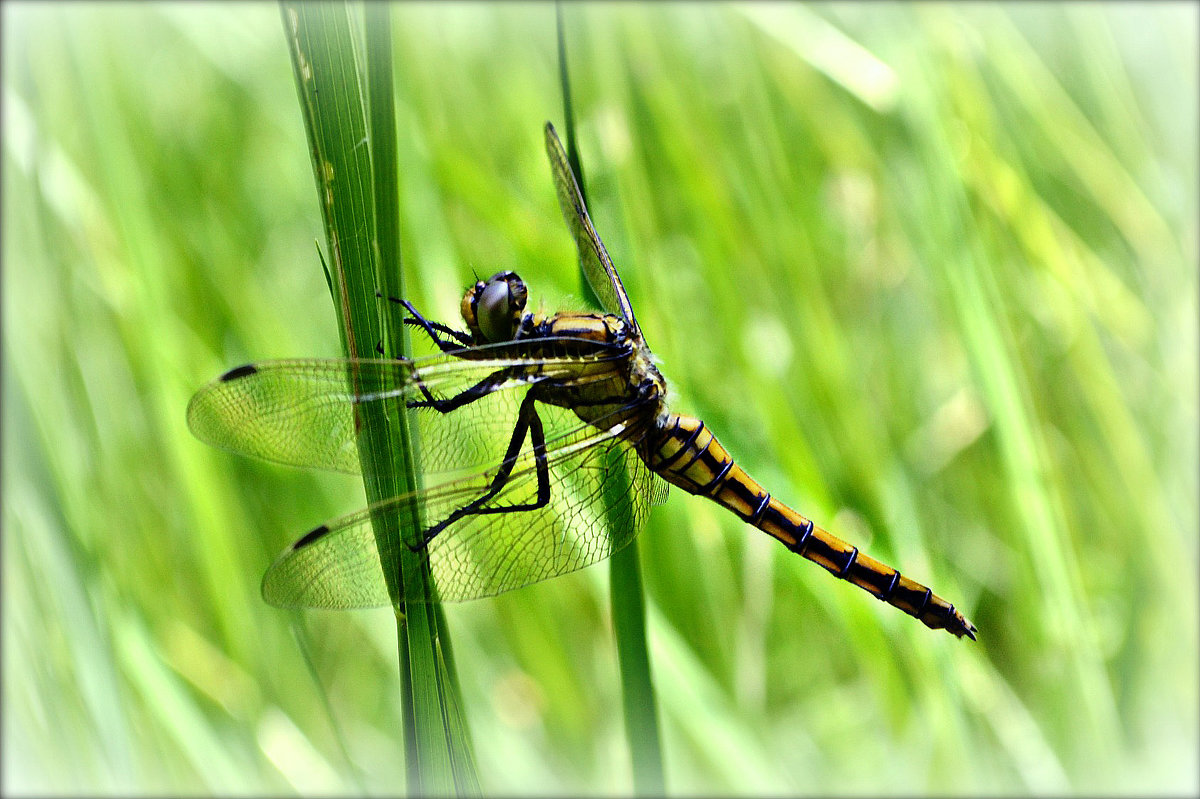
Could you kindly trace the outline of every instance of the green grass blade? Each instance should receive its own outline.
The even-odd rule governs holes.
[[[396,167],[388,18],[386,6],[373,8],[368,29],[366,74],[360,69],[349,11],[345,5],[318,3],[283,4],[282,11],[310,141],[330,254],[333,297],[346,354],[352,358],[373,357],[376,343],[404,348],[403,327],[395,310],[382,317],[379,308],[395,305],[377,297],[377,287],[401,292],[395,179]],[[422,530],[420,517],[402,519],[382,514],[374,520],[381,551],[401,552],[398,562],[382,563],[396,610],[404,704],[410,793],[453,793],[456,773],[471,774],[469,769],[454,770],[455,752],[465,753],[461,722],[449,723],[448,711],[458,713],[462,702],[445,694],[454,683],[446,679],[445,664],[438,651],[438,616],[433,602],[415,603],[407,609],[400,598],[413,593],[431,594],[425,563],[400,543],[400,526]],[[414,456],[406,408],[364,409],[360,448],[368,499],[373,503],[418,488]],[[380,259],[387,257],[387,268],[381,268]]]
[[[386,3],[370,3],[365,7],[367,80],[370,135],[372,148],[379,286],[384,297],[406,297],[400,246],[397,146],[392,61],[392,32],[390,6]],[[465,709],[453,657],[448,623],[440,603],[428,602],[408,606],[409,650],[426,647],[425,631],[434,633],[429,645],[436,653],[436,672],[415,674],[415,684],[437,686],[437,695],[414,705],[429,713],[437,711],[439,716],[419,720],[414,724],[418,739],[443,735],[450,762],[441,759],[442,742],[436,738],[421,748],[427,761],[431,752],[438,754],[438,769],[427,768],[423,784],[410,783],[411,793],[427,790],[446,791],[452,787],[457,795],[478,795],[479,789],[469,731],[464,715]],[[389,341],[399,340],[401,354],[411,354],[401,306],[390,301],[382,303],[387,313]],[[420,474],[408,460],[402,466],[413,473],[417,487],[420,483]],[[404,579],[428,580],[426,571],[414,569],[416,573]],[[417,624],[412,614],[424,615]],[[413,441],[411,451],[416,449],[420,441]]]
[[[634,540],[611,556],[609,563],[611,609],[622,688],[622,705],[635,791],[638,795],[661,795],[665,793],[665,777],[658,710],[647,645],[645,595],[642,583],[638,541]],[[561,1],[555,4],[559,67],[559,80],[564,104],[564,128],[567,138],[567,154],[586,206],[587,196],[575,125],[575,116],[570,86],[568,54]],[[582,270],[581,263],[579,275],[582,293],[594,307],[599,307],[599,301]],[[608,484],[606,490],[618,495],[634,490],[626,476],[625,485]],[[613,516],[606,520],[611,530],[634,523],[632,519]],[[607,504],[611,508],[622,507],[617,496]],[[609,452],[609,458],[617,458],[617,452]]]

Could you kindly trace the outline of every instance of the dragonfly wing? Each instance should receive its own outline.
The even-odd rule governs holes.
[[[625,442],[595,428],[583,428],[559,441],[548,466],[551,501],[545,507],[510,513],[468,516],[436,537],[428,545],[431,570],[442,600],[459,601],[497,594],[586,567],[604,559],[629,543],[644,525],[648,515],[648,489],[658,479]],[[539,480],[531,457],[528,465],[496,501],[501,504],[535,501]],[[544,417],[563,411],[547,408]]]
[[[494,357],[465,359],[454,356],[441,355],[413,360],[278,360],[235,368],[200,389],[187,406],[188,425],[199,439],[220,448],[287,465],[354,473],[361,472],[357,443],[359,405],[390,401],[405,409],[407,401],[426,399],[425,391],[438,398],[448,398],[508,369],[509,375],[488,387],[488,393],[504,394],[542,379],[568,380],[580,370],[581,360]],[[442,453],[426,466],[427,470],[469,469],[497,458],[497,451],[484,452],[477,447],[451,451],[451,427],[471,438],[495,439],[485,431],[474,433],[459,422],[430,438],[433,451]],[[461,420],[486,427],[511,425],[511,416],[501,421],[483,417],[464,409],[445,416],[464,413]],[[477,452],[477,460],[464,461],[465,452]],[[476,348],[475,355],[487,355],[487,348]]]
[[[357,370],[362,381],[372,382],[374,391],[400,396],[411,368],[406,363],[394,361],[284,360],[236,367],[200,389],[188,404],[187,415],[189,427],[200,440],[220,448],[283,464],[355,473],[360,470],[356,440],[355,392],[350,389],[350,371]]]
[[[298,540],[275,560],[264,576],[261,589],[264,600],[274,606],[284,608],[307,608],[352,609],[382,606],[390,603],[371,520],[371,509],[367,509],[320,526]]]
[[[661,505],[666,503],[669,495],[669,485],[664,479],[658,479],[647,482],[649,504],[656,506]]]
[[[600,561],[630,542],[645,523],[654,484],[661,482],[616,432],[578,423],[578,418],[564,409],[539,405],[539,413],[546,431],[546,475],[541,477],[530,441],[525,441],[514,469],[500,491],[480,508],[491,512],[469,514],[449,525],[423,546],[416,531],[408,531],[403,542],[389,542],[382,551],[383,559],[397,558],[401,546],[426,558],[441,600],[460,601],[493,595],[576,570]],[[380,565],[381,552],[372,533],[372,513],[419,514],[424,525],[433,525],[485,493],[496,473],[492,470],[380,503],[372,508],[323,525],[299,540],[275,562],[264,577],[263,596],[269,603],[286,607],[355,608],[389,603]],[[536,505],[540,480],[547,479],[551,493],[550,503],[532,509],[503,511],[512,505]],[[408,601],[423,601],[425,596],[407,596]]]
[[[635,335],[639,335],[639,329],[628,297],[612,262],[591,221],[587,208],[563,147],[552,124],[547,122],[545,128],[545,146],[551,165],[560,206],[565,221],[574,238],[585,276],[605,311],[619,315],[629,323]]]

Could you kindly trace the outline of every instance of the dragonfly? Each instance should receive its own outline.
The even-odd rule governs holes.
[[[665,381],[644,338],[620,278],[594,226],[554,125],[545,123],[544,137],[560,208],[576,246],[582,270],[604,311],[563,311],[549,315],[527,310],[529,288],[514,271],[500,272],[467,288],[460,304],[464,331],[427,318],[404,299],[405,323],[429,338],[435,355],[393,359],[304,359],[268,361],[236,367],[201,388],[188,405],[188,423],[197,438],[218,447],[277,463],[351,473],[362,471],[357,445],[363,405],[385,402],[409,415],[418,445],[421,487],[316,527],[287,548],[263,575],[264,600],[279,607],[356,608],[391,604],[382,564],[407,553],[425,559],[440,601],[461,601],[494,595],[595,564],[631,542],[646,521],[651,506],[665,502],[669,485],[715,502],[795,553],[933,628],[975,639],[976,628],[947,600],[832,534],[781,501],[748,475],[700,419],[671,411]],[[380,512],[420,521],[394,542],[377,541],[371,522]],[[414,592],[405,601],[426,601],[428,595]]]

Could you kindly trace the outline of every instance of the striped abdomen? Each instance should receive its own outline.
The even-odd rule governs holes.
[[[774,498],[733,461],[734,460],[699,419],[671,414],[659,430],[647,437],[643,455],[649,467],[669,482],[693,494],[710,498],[727,508],[749,523],[778,539],[788,548],[919,620],[931,629],[944,629],[959,637],[966,635],[974,640],[976,628],[949,603],[921,584],[902,576],[898,571],[863,554],[859,550],[818,527],[811,521]]]

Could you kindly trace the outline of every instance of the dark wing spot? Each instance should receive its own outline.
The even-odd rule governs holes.
[[[222,375],[219,379],[224,382],[229,382],[235,380],[254,374],[258,371],[255,366],[248,364],[233,368]]]
[[[330,531],[327,525],[322,524],[307,533],[295,542],[292,546],[293,551],[298,550],[309,545]]]

